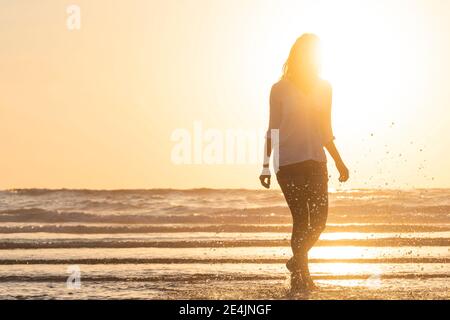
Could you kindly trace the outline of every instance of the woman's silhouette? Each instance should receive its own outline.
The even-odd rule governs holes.
[[[303,34],[295,43],[283,68],[282,78],[272,87],[270,98],[270,118],[266,141],[265,159],[260,180],[264,187],[270,188],[269,158],[274,148],[274,161],[277,179],[292,215],[293,225],[291,243],[293,257],[285,264],[291,273],[291,290],[313,289],[315,287],[310,275],[308,265],[308,252],[318,239],[321,233],[325,229],[328,212],[328,176],[324,148],[326,148],[334,160],[340,174],[339,181],[344,182],[349,179],[349,171],[342,160],[334,143],[331,120],[332,89],[329,83],[319,78],[319,38],[312,34]]]

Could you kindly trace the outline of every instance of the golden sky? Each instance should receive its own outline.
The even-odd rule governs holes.
[[[323,40],[323,76],[332,82],[334,90],[333,117],[336,142],[351,172],[351,180],[344,187],[374,188],[450,187],[450,89],[450,1],[426,0],[329,1],[271,0],[142,0],[112,1],[6,0],[0,3],[0,188],[44,187],[49,188],[189,188],[193,187],[242,188],[257,188],[260,166],[254,163],[234,164],[176,164],[171,157],[175,142],[171,140],[174,131],[185,128],[194,135],[195,122],[219,132],[231,129],[259,132],[267,127],[269,90],[280,75],[282,65],[294,40],[304,32],[314,32]],[[72,3],[81,8],[81,30],[67,29],[67,7]],[[331,188],[342,188],[330,160]]]

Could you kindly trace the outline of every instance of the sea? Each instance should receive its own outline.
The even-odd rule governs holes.
[[[277,299],[450,299],[450,189],[419,189],[397,190],[357,189],[330,191],[328,225],[316,245],[310,252],[310,270],[318,289],[294,294],[289,290],[289,274],[284,264],[291,255],[290,244],[291,216],[280,190],[213,189],[87,190],[18,189],[0,191],[0,299]]]

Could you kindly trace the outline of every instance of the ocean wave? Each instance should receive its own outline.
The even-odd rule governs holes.
[[[235,223],[237,219],[240,223],[253,224],[291,223],[291,216],[289,210],[285,207],[280,206],[256,208],[232,209],[190,208],[183,206],[176,206],[150,212],[128,213],[98,213],[79,211],[50,210],[39,208],[30,208],[8,209],[0,211],[0,222],[54,222],[119,223],[135,224],[144,223],[203,223],[220,224]],[[450,223],[450,207],[439,206],[435,208],[426,207],[410,209],[403,208],[379,207],[330,207],[329,223],[369,222],[376,223],[382,222],[401,223]]]
[[[82,282],[119,282],[123,281],[128,282],[182,282],[187,283],[211,281],[253,281],[276,280],[286,280],[286,275],[265,275],[267,274],[255,275],[225,274],[191,274],[185,275],[141,276],[137,277],[133,276],[125,277],[106,275],[100,275],[96,276],[88,275],[83,275]],[[66,276],[56,276],[46,275],[24,276],[4,276],[0,277],[0,282],[60,282],[64,283],[68,280]],[[449,273],[431,274],[411,273],[409,274],[388,274],[380,275],[379,280],[390,279],[426,279],[441,278],[446,279],[450,277]],[[370,279],[374,276],[371,274],[347,274],[343,275],[317,275],[311,276],[315,280],[363,280]]]
[[[216,225],[121,225],[66,225],[62,224],[52,225],[22,225],[0,226],[0,234],[25,233],[55,233],[78,234],[129,234],[152,233],[205,232],[213,232],[217,233],[226,232],[252,233],[259,232],[291,232],[292,228],[291,224],[277,225],[238,225],[234,224]],[[328,225],[324,231],[329,233],[336,232],[382,233],[431,232],[441,232],[450,231],[450,225],[430,225],[408,224],[344,224],[340,225]]]
[[[99,190],[91,189],[50,189],[30,188],[28,189],[15,189],[5,190],[1,192],[29,196],[39,196],[51,194],[67,194],[90,195],[116,195],[120,194],[125,195],[157,195],[180,194],[212,194],[214,193],[227,194],[258,193],[262,190],[238,189],[222,189],[204,188],[182,189],[163,188],[147,189],[127,189],[105,190],[97,189]]]
[[[80,202],[80,203],[76,205],[87,210],[91,210],[100,209],[107,210],[109,209],[115,211],[120,211],[120,210],[124,211],[137,209],[141,209],[142,207],[138,205],[128,202],[115,201],[107,200],[91,200],[87,199],[89,200],[84,200]]]
[[[87,258],[83,259],[23,259],[19,260],[13,259],[0,259],[0,265],[89,265],[144,264],[233,264],[286,264],[286,258],[260,258],[254,259],[248,258],[240,259],[232,258],[200,259],[182,258],[178,259],[174,258],[112,258],[92,259]],[[309,259],[309,263],[347,263],[370,264],[397,264],[414,263],[427,264],[432,263],[443,264],[450,263],[450,258],[366,258],[362,259]]]
[[[37,204],[49,200],[53,202],[57,199],[62,205],[76,205],[79,201],[92,200],[93,207],[97,206],[97,201],[104,202],[122,202],[126,204],[137,204],[145,209],[147,205],[152,205],[155,201],[167,205],[180,204],[191,207],[229,207],[234,208],[255,207],[269,205],[285,205],[284,199],[280,190],[219,189],[199,188],[201,189],[187,189],[183,190],[173,189],[98,190],[80,189],[16,189],[4,191],[0,191],[0,198],[4,203],[14,205],[18,201],[24,201]],[[330,192],[330,203],[334,206],[398,206],[410,209],[429,206],[434,212],[435,206],[443,206],[446,211],[450,205],[450,189],[404,190],[386,190],[369,189],[365,190],[351,190]],[[72,207],[73,211],[80,208]]]
[[[0,249],[6,250],[11,249],[44,249],[85,248],[221,248],[244,247],[290,247],[290,240],[222,240],[204,240],[168,241],[138,240],[113,240],[109,239],[99,240],[87,240],[53,239],[51,240],[4,240],[0,242]],[[328,246],[390,247],[419,246],[450,246],[450,238],[383,238],[379,239],[356,239],[318,240],[315,247]]]

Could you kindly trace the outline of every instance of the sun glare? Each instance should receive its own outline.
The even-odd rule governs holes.
[[[309,17],[305,23],[306,28],[305,32],[311,32],[317,34],[321,40],[322,77],[330,82],[334,89],[333,104],[340,112],[334,114],[335,126],[340,130],[345,131],[348,127],[348,120],[366,114],[372,123],[361,122],[352,123],[352,127],[358,127],[362,130],[367,128],[371,124],[375,124],[375,129],[381,130],[380,126],[387,124],[388,118],[393,119],[404,117],[417,101],[411,100],[411,104],[405,103],[408,98],[408,91],[418,92],[423,91],[423,82],[419,80],[424,73],[425,64],[418,65],[417,61],[424,61],[425,54],[424,49],[419,46],[414,36],[424,31],[419,28],[411,18],[403,19],[404,25],[392,25],[397,19],[392,17],[393,13],[386,12],[380,5],[373,3],[369,5],[358,2],[350,2],[355,11],[348,10],[349,7],[337,2],[327,3],[327,10],[319,3],[311,8]],[[381,24],[381,17],[385,18]]]

